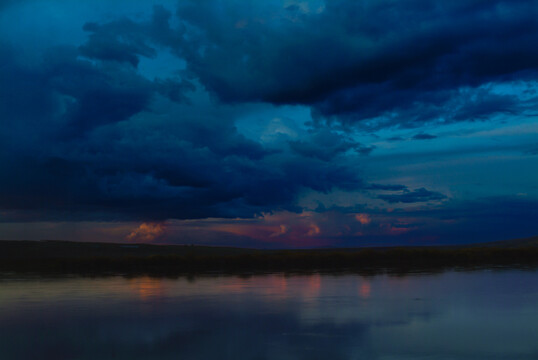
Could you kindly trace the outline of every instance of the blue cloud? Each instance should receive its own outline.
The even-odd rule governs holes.
[[[456,181],[437,176],[438,184],[426,179],[430,164],[439,165],[444,154],[438,144],[463,141],[458,124],[484,123],[482,130],[504,123],[522,123],[536,115],[538,70],[538,9],[533,0],[457,2],[443,5],[433,1],[382,1],[364,3],[336,0],[314,6],[291,5],[283,8],[280,2],[257,2],[247,6],[241,1],[183,1],[173,6],[156,6],[139,15],[122,10],[120,5],[110,5],[110,13],[69,19],[69,24],[79,23],[80,36],[52,38],[35,48],[26,37],[1,35],[0,55],[0,167],[0,208],[3,220],[155,220],[217,217],[240,218],[282,211],[290,213],[305,211],[299,200],[306,194],[313,194],[319,215],[330,210],[346,216],[345,203],[355,202],[359,208],[381,213],[386,206],[411,209],[415,204],[440,211],[432,212],[438,219],[479,206],[470,201],[478,196],[465,188],[451,192]],[[534,129],[530,126],[501,138],[499,146],[488,143],[490,134],[469,131],[467,147],[450,147],[451,154],[467,159],[470,150],[479,146],[526,160],[510,179],[523,178],[515,194],[536,195],[532,165],[537,146],[528,143]],[[461,179],[461,183],[496,182],[492,174],[501,171],[485,167]],[[508,191],[500,182],[489,187],[491,197]],[[3,2],[0,13],[19,6],[17,2]],[[453,193],[466,201],[452,210]],[[347,226],[333,215],[332,224]],[[294,107],[306,110],[301,115],[289,109]],[[32,13],[35,22],[49,22]],[[505,216],[514,224],[520,224],[515,217]],[[449,123],[452,133],[440,130]],[[434,185],[444,193],[427,190]],[[395,227],[406,228],[404,223],[394,222]],[[525,144],[514,144],[526,135]],[[498,200],[508,210],[510,203]],[[501,163],[492,155],[491,163]]]
[[[437,138],[437,136],[425,133],[420,133],[413,136],[412,139],[417,140],[429,140]]]
[[[389,203],[411,203],[441,200],[445,199],[447,197],[445,195],[438,192],[434,192],[427,190],[424,188],[420,188],[413,191],[405,190],[400,194],[384,194],[378,195],[378,198],[383,200]]]

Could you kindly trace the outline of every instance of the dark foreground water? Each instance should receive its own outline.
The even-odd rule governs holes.
[[[168,279],[152,278],[35,278],[0,275],[0,359],[259,359],[538,359],[538,272],[513,270],[493,271],[484,270],[472,272],[453,272],[400,276],[379,275],[371,277],[352,275],[267,275],[247,277],[227,276]]]

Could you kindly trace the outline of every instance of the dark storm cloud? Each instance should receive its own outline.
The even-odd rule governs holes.
[[[125,120],[147,107],[153,92],[151,84],[145,79],[126,69],[112,65],[95,66],[88,62],[76,59],[76,49],[62,49],[56,48],[51,50],[44,60],[43,76],[48,80],[49,92],[59,97],[63,96],[74,101],[64,100],[64,121],[72,136],[104,124]]]
[[[180,46],[189,63],[189,69],[195,73],[204,85],[225,101],[265,101],[283,104],[312,104],[323,115],[339,115],[350,121],[362,120],[396,112],[398,116],[389,123],[405,122],[409,125],[441,117],[447,121],[480,118],[499,112],[522,111],[526,108],[511,95],[500,96],[478,88],[485,84],[513,80],[531,80],[537,78],[538,49],[535,45],[538,41],[537,7],[534,1],[480,1],[444,3],[417,1],[387,1],[372,2],[328,1],[321,12],[304,13],[290,19],[281,13],[279,20],[265,19],[252,8],[230,1],[223,10],[211,2],[193,2],[181,5],[177,15],[193,30]],[[478,95],[469,100],[462,99],[461,88]]]
[[[156,50],[147,45],[143,39],[137,37],[137,31],[133,31],[139,26],[126,18],[125,20],[101,26],[94,23],[88,23],[84,25],[83,29],[91,34],[87,43],[80,47],[81,54],[90,58],[122,62],[126,62],[136,67],[139,61],[139,56],[151,57],[155,57],[157,53]],[[122,36],[122,40],[113,34],[117,28],[121,28]]]
[[[254,161],[245,156],[215,153],[206,148],[195,148],[192,143],[179,141],[175,145],[166,134],[150,134],[153,139],[145,142],[138,139],[116,139],[101,134],[102,138],[98,140],[92,137],[87,143],[78,146],[63,144],[52,150],[60,152],[62,148],[71,147],[72,152],[59,159],[45,153],[37,157],[13,156],[2,160],[2,166],[9,170],[0,175],[1,193],[1,204],[4,220],[37,219],[61,220],[72,219],[150,219],[224,217],[249,217],[255,214],[280,209],[300,211],[293,203],[297,195],[304,187],[325,193],[336,187],[351,190],[361,186],[361,181],[347,168],[310,159],[268,157]],[[152,154],[143,154],[150,146]],[[146,133],[146,128],[137,130]]]
[[[389,203],[410,203],[423,202],[435,200],[442,200],[446,198],[446,196],[438,192],[433,192],[428,190],[424,188],[420,188],[413,191],[405,190],[400,194],[384,194],[378,195],[378,198],[383,200]]]
[[[409,240],[417,240],[426,244],[431,243],[433,237],[437,243],[465,243],[483,241],[505,240],[532,236],[536,235],[536,219],[538,219],[538,202],[534,199],[528,199],[520,197],[506,197],[488,197],[469,201],[461,200],[451,200],[442,207],[432,209],[401,212],[392,216],[405,216],[421,218],[424,225],[403,234],[400,240],[404,243]]]
[[[187,103],[190,101],[187,95],[189,92],[193,92],[196,89],[193,83],[187,79],[181,79],[181,80],[170,78],[164,79],[154,79],[155,90],[160,94],[168,98],[172,101],[179,103]]]
[[[538,217],[538,204],[537,200],[512,197],[489,197],[473,200],[449,200],[442,207],[395,210],[391,212],[375,210],[361,209],[371,214],[372,221],[364,231],[364,236],[356,237],[350,236],[334,240],[340,246],[375,245],[426,245],[459,244],[503,240],[528,237],[536,234],[535,222]],[[353,212],[357,210],[342,208],[339,212]],[[393,232],[391,236],[387,236],[386,230]]]
[[[80,47],[81,53],[91,58],[130,64],[136,67],[141,56],[150,58],[156,55],[156,48],[166,48],[187,62],[187,70],[222,101],[232,103],[262,101],[277,104],[305,104],[313,106],[315,115],[352,123],[370,119],[369,126],[418,126],[426,121],[439,120],[445,122],[482,119],[496,113],[515,114],[528,110],[532,104],[519,101],[516,95],[494,93],[492,85],[513,81],[530,81],[538,79],[538,51],[534,45],[538,42],[537,8],[533,0],[453,2],[447,5],[432,1],[400,1],[356,2],[336,0],[328,2],[319,10],[302,11],[300,7],[291,5],[286,9],[262,2],[250,7],[239,1],[229,1],[219,6],[213,1],[182,1],[175,14],[159,6],[155,7],[152,18],[146,23],[123,19],[101,24],[87,23],[84,27],[90,34],[88,42]],[[171,26],[171,19],[178,20],[179,24]]]
[[[83,138],[52,140],[40,134],[40,143],[28,144],[24,152],[0,159],[7,170],[1,174],[2,193],[0,206],[10,214],[5,213],[3,218],[16,220],[21,216],[26,219],[29,214],[36,218],[75,219],[149,219],[223,217],[248,217],[258,213],[281,209],[300,211],[294,204],[297,195],[305,188],[327,193],[334,188],[353,190],[364,185],[353,170],[337,163],[330,164],[318,159],[266,151],[260,145],[239,135],[230,121],[209,117],[198,110],[181,107],[177,113],[173,112],[167,117],[147,114],[140,119],[104,125],[89,132]],[[181,113],[181,120],[174,118]],[[199,123],[199,116],[206,119]]]
[[[45,131],[50,130],[56,132],[61,128],[65,136],[79,136],[96,127],[110,123],[123,121],[135,114],[147,109],[152,98],[156,93],[160,93],[175,101],[182,101],[184,92],[192,91],[194,87],[184,80],[178,80],[173,90],[168,89],[174,84],[172,79],[150,81],[131,69],[120,64],[100,63],[96,64],[79,58],[80,52],[75,47],[55,47],[45,51],[41,65],[28,67],[12,47],[6,45],[2,51],[0,75],[3,81],[1,91],[3,95],[0,104],[5,121],[13,128],[18,128],[22,133],[17,134],[20,140],[27,135],[22,132]]]
[[[303,139],[290,141],[290,146],[293,151],[303,156],[315,158],[325,161],[329,161],[339,154],[344,154],[351,150],[363,155],[368,155],[373,149],[373,147],[366,147],[354,141],[349,137],[332,131],[323,129],[314,132]]]
[[[502,240],[513,238],[533,236],[535,232],[534,222],[538,215],[538,204],[535,200],[518,197],[489,197],[470,201],[459,199],[447,199],[442,205],[430,206],[408,206],[389,210],[364,204],[347,207],[333,206],[326,208],[321,204],[315,211],[307,211],[297,214],[286,212],[279,212],[250,219],[209,219],[182,221],[174,222],[176,230],[169,233],[165,241],[171,243],[179,242],[184,244],[185,234],[191,239],[197,235],[201,237],[203,242],[210,244],[243,245],[272,248],[287,247],[309,247],[332,246],[343,247],[393,245],[433,245]]]
[[[447,122],[486,119],[492,114],[520,115],[537,104],[535,100],[522,100],[512,93],[500,94],[494,87],[512,82],[527,83],[537,79],[538,8],[532,0],[451,2],[382,0],[377,2],[329,1],[320,9],[291,5],[284,9],[269,2],[217,1],[182,1],[176,10],[155,6],[146,20],[107,16],[100,19],[79,19],[87,38],[74,46],[50,47],[42,54],[33,53],[30,61],[15,37],[12,46],[0,46],[0,107],[2,126],[0,141],[0,214],[3,220],[137,219],[152,220],[216,217],[235,218],[280,211],[301,212],[296,199],[307,190],[328,194],[333,190],[374,192],[370,195],[391,204],[408,204],[446,199],[445,195],[422,188],[411,191],[403,184],[367,184],[362,180],[356,155],[367,155],[374,149],[345,134],[343,127],[323,127],[335,119],[345,123],[363,122],[372,128],[386,126],[417,126],[437,118]],[[250,102],[305,105],[311,107],[314,123],[305,125],[309,130],[272,147],[244,136],[235,125],[242,107],[262,105]],[[150,78],[142,60],[153,59],[152,70],[159,70],[161,54],[176,56],[184,66],[161,78]],[[414,139],[434,136],[420,133]]]
[[[413,207],[389,210],[365,206],[335,207],[320,210],[320,214],[316,218],[318,225],[322,230],[320,237],[333,235],[337,232],[323,231],[324,227],[336,225],[337,230],[342,232],[342,236],[332,237],[330,242],[333,246],[382,245],[407,245],[460,244],[474,242],[503,240],[528,237],[536,235],[536,228],[535,224],[538,217],[538,202],[534,199],[528,199],[524,197],[498,196],[472,200],[454,199],[447,199],[441,206],[427,207]],[[357,214],[367,214],[369,221],[362,224],[358,223],[352,215]],[[329,221],[319,216],[328,212],[338,219]],[[360,236],[355,235],[360,230]]]
[[[15,50],[4,47],[2,51],[0,74],[2,80],[0,106],[3,116],[2,148],[1,165],[5,170],[0,175],[0,204],[4,220],[60,219],[150,219],[220,217],[248,217],[258,213],[281,209],[300,211],[294,204],[297,195],[306,188],[325,193],[335,188],[354,190],[363,185],[355,170],[339,162],[329,163],[313,156],[270,150],[240,134],[234,125],[234,107],[222,107],[209,101],[202,105],[192,105],[183,99],[196,88],[190,83],[178,78],[176,87],[169,79],[151,81],[133,69],[132,63],[106,60],[89,61],[79,57],[80,50],[73,47],[51,48],[44,55],[40,65],[29,67]],[[163,103],[167,110],[154,111],[155,102]]]
[[[413,136],[412,139],[417,140],[429,140],[437,138],[437,136],[425,133],[420,133]]]
[[[84,24],[83,29],[90,34],[87,42],[79,48],[82,55],[90,58],[108,61],[114,61],[122,63],[128,63],[134,67],[138,66],[140,56],[151,58],[157,57],[157,48],[159,45],[176,46],[183,41],[184,28],[172,30],[169,23],[172,13],[161,6],[154,6],[152,16],[150,20],[146,22],[136,22],[130,19],[125,18],[102,24],[91,22]]]

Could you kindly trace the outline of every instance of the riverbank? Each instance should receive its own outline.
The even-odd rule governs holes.
[[[9,272],[59,273],[76,274],[103,274],[116,273],[138,275],[172,275],[190,273],[220,272],[225,273],[291,271],[327,271],[390,272],[439,271],[454,268],[517,267],[538,267],[538,246],[510,247],[481,246],[477,247],[411,247],[336,249],[292,250],[266,250],[189,246],[173,246],[105,244],[59,242],[5,242],[0,242],[0,271]]]

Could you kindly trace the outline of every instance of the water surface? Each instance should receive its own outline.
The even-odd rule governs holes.
[[[93,278],[66,277],[58,278],[23,277],[11,275],[0,276],[0,359],[19,359],[288,359],[538,359],[538,272],[516,270],[482,270],[471,272],[451,272],[402,276],[377,275],[373,276],[316,274],[306,275],[208,276],[172,279],[144,277],[132,278],[117,277]]]

